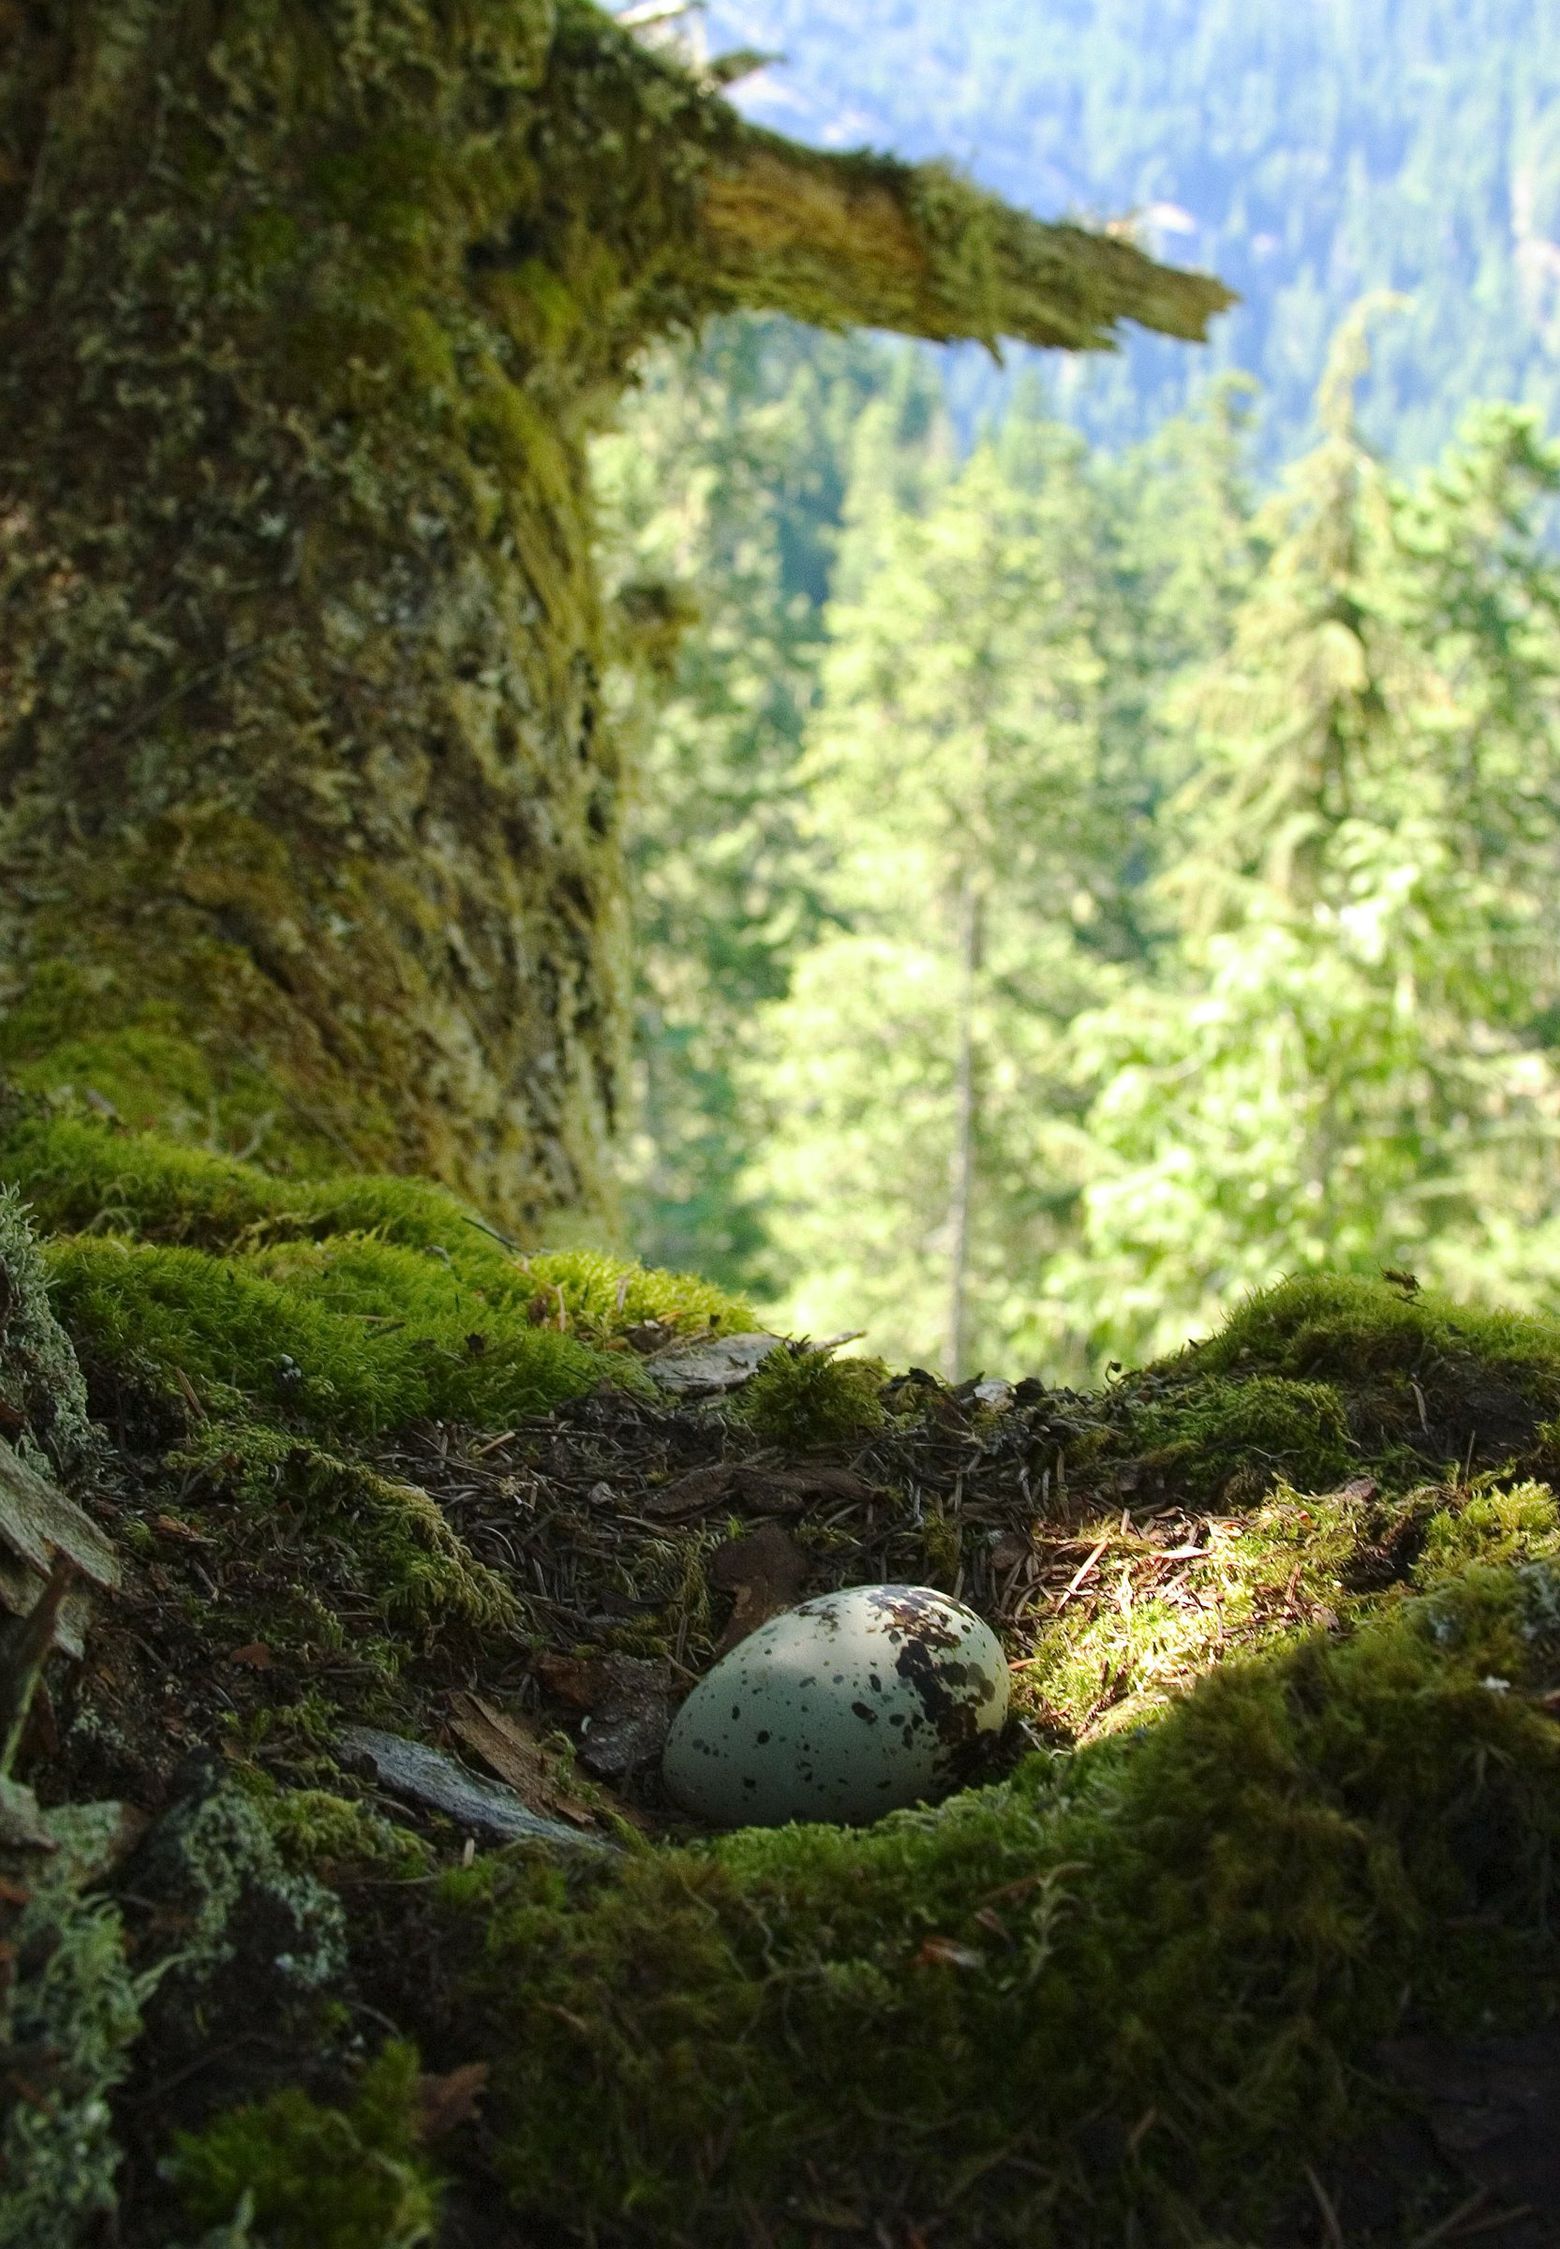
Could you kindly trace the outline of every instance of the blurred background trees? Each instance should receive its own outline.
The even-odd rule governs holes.
[[[1524,409],[1477,411],[1431,469],[1403,473],[1365,444],[1356,413],[1370,337],[1391,332],[1394,307],[1373,304],[1344,320],[1315,402],[1315,443],[1265,495],[1250,470],[1250,389],[1227,382],[1142,446],[1093,449],[1030,382],[968,448],[925,361],[871,341],[803,346],[781,323],[725,330],[681,369],[657,368],[599,461],[620,610],[670,618],[656,664],[620,671],[644,741],[637,853],[641,906],[640,1133],[628,1165],[638,1247],[754,1291],[777,1319],[818,1333],[866,1325],[873,1349],[957,1371],[1096,1373],[1105,1359],[1172,1347],[1242,1288],[1303,1267],[1398,1268],[1511,1303],[1560,1300],[1560,967],[1551,902],[1560,865],[1560,575],[1545,536],[1560,460]]]

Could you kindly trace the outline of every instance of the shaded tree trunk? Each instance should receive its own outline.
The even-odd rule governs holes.
[[[618,754],[600,716],[601,627],[584,449],[647,338],[742,304],[950,336],[1100,345],[1121,316],[1193,336],[1226,299],[1215,283],[1159,269],[1126,243],[1022,218],[940,171],[810,153],[746,126],[713,91],[641,48],[582,0],[59,0],[11,1],[0,29],[0,1072],[288,1165],[371,1164],[434,1174],[509,1224],[601,1200],[617,1107],[626,964]]]

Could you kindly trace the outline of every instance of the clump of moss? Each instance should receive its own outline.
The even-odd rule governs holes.
[[[1283,1483],[1266,1503],[1231,1521],[1209,1521],[1200,1531],[1201,1550],[1164,1563],[1136,1531],[1108,1515],[1081,1528],[1079,1537],[1095,1543],[1102,1598],[1069,1604],[1039,1638],[1035,1654],[1014,1669],[1016,1707],[1080,1736],[1123,1730],[1155,1714],[1216,1663],[1269,1648],[1315,1620],[1345,1620],[1360,1606],[1348,1586],[1362,1549],[1380,1529],[1365,1498],[1347,1488],[1323,1497],[1301,1497]],[[1147,1563],[1150,1572],[1143,1590],[1133,1590],[1134,1567]]]
[[[884,1426],[887,1416],[880,1396],[888,1373],[883,1363],[874,1359],[839,1358],[803,1344],[786,1345],[770,1352],[740,1393],[739,1415],[752,1430],[772,1442],[800,1449],[848,1442]]]
[[[713,2244],[742,2242],[751,2208],[773,2209],[776,2179],[806,2179],[793,2215],[864,2224],[886,2211],[951,2243],[1081,2247],[1137,2238],[1261,2238],[1289,2189],[1370,2118],[1377,2041],[1405,2026],[1518,2025],[1560,2001],[1547,1906],[1550,1859],[1560,1835],[1560,1732],[1536,1699],[1560,1673],[1560,1634],[1510,1640],[1509,1618],[1530,1615],[1521,1573],[1543,1554],[1520,1544],[1387,1602],[1348,1638],[1310,1636],[1255,1661],[1226,1663],[1149,1727],[1064,1758],[1034,1757],[1009,1782],[852,1834],[824,1827],[748,1832],[696,1849],[640,1855],[604,1876],[492,1861],[446,1878],[445,1903],[482,1953],[473,1988],[491,2015],[504,2169],[519,2212],[589,2238],[654,2237],[658,2228]],[[587,2086],[594,2129],[578,2131]]]
[[[272,1421],[326,1435],[370,1437],[428,1415],[498,1427],[587,1392],[602,1380],[637,1388],[644,1378],[621,1339],[645,1321],[671,1332],[750,1326],[749,1308],[710,1285],[582,1250],[517,1254],[446,1189],[367,1174],[294,1180],[160,1136],[117,1133],[98,1120],[31,1117],[5,1136],[3,1158],[53,1237],[48,1255],[64,1323],[99,1370],[125,1370],[171,1397],[194,1390],[215,1410],[240,1406]]]
[[[167,2167],[190,2221],[207,2226],[231,2220],[242,2205],[269,2249],[415,2249],[432,2238],[438,2218],[437,2182],[417,2143],[418,2056],[410,2044],[393,2040],[365,2071],[348,2106],[323,2105],[295,2086],[220,2116],[199,2132],[180,2136]]]
[[[218,1497],[234,1501],[249,1526],[262,1529],[280,1551],[293,1553],[301,1593],[318,1597],[310,1613],[317,1624],[322,1613],[317,1604],[339,1586],[350,1591],[359,1612],[366,1596],[385,1625],[403,1634],[455,1623],[490,1632],[514,1630],[523,1614],[514,1592],[495,1573],[474,1559],[435,1502],[418,1487],[388,1478],[357,1461],[259,1424],[208,1423],[169,1464],[198,1478],[192,1496],[206,1508]]]
[[[1349,1382],[1364,1374],[1414,1369],[1439,1359],[1468,1359],[1507,1371],[1560,1405],[1560,1324],[1536,1315],[1460,1304],[1440,1293],[1353,1275],[1317,1274],[1293,1278],[1253,1297],[1232,1314],[1220,1333],[1191,1354],[1205,1372],[1260,1366],[1298,1379],[1321,1378]]]
[[[346,1234],[322,1245],[296,1244],[246,1257],[218,1258],[193,1249],[155,1247],[113,1235],[66,1238],[49,1244],[49,1268],[62,1318],[91,1368],[140,1380],[172,1399],[195,1391],[207,1411],[246,1409],[276,1423],[327,1435],[372,1438],[429,1415],[498,1427],[590,1391],[601,1379],[630,1379],[632,1370],[569,1335],[511,1318],[430,1254]]]
[[[251,1784],[257,1791],[257,1807],[285,1865],[296,1871],[310,1871],[330,1882],[353,1869],[409,1878],[427,1873],[433,1854],[424,1839],[364,1805],[322,1789],[281,1788],[256,1775]]]
[[[1147,1400],[1133,1410],[1129,1425],[1131,1449],[1167,1474],[1193,1501],[1213,1500],[1234,1478],[1269,1486],[1280,1476],[1298,1490],[1322,1492],[1339,1483],[1358,1466],[1358,1453],[1350,1438],[1343,1401],[1332,1384],[1253,1372],[1238,1379],[1213,1374]]]
[[[1352,1435],[1371,1453],[1396,1443],[1427,1453],[1462,1458],[1466,1447],[1488,1464],[1535,1445],[1543,1422],[1560,1413],[1560,1323],[1540,1316],[1456,1303],[1439,1293],[1356,1276],[1321,1274],[1296,1277],[1247,1301],[1212,1340],[1195,1347],[1163,1372],[1248,1378],[1263,1373],[1294,1381],[1332,1383],[1347,1402]]]

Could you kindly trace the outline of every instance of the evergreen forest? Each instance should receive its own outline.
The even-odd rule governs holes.
[[[1560,828],[1560,572],[1546,534],[1560,460],[1532,409],[1475,407],[1434,462],[1406,470],[1370,448],[1356,414],[1372,351],[1404,309],[1378,297],[1347,314],[1330,346],[1308,449],[1271,483],[1252,464],[1253,386],[1232,377],[1141,444],[1111,452],[1055,417],[1034,383],[965,450],[928,363],[893,346],[813,340],[782,324],[735,325],[653,372],[596,458],[622,587],[686,637],[621,675],[640,745],[641,1125],[629,1168],[635,1219],[649,1253],[760,1297],[796,1333],[861,1328],[895,1362],[1082,1379],[1205,1333],[1231,1299],[1303,1270],[1404,1271],[1467,1296],[1544,1309],[1560,1288],[1560,957],[1549,907]]]

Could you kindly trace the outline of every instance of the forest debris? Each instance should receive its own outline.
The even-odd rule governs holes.
[[[784,1530],[770,1522],[750,1534],[724,1542],[714,1553],[709,1564],[710,1581],[719,1589],[733,1591],[735,1598],[731,1616],[715,1651],[717,1660],[766,1621],[795,1605],[810,1574],[810,1561]]]
[[[584,1827],[595,1824],[589,1807],[556,1786],[549,1770],[547,1757],[535,1733],[519,1719],[473,1692],[465,1691],[452,1697],[451,1730],[504,1782],[515,1789],[524,1801],[547,1808]]]
[[[744,1462],[720,1462],[691,1470],[672,1483],[646,1494],[639,1504],[641,1514],[652,1520],[679,1520],[727,1502],[752,1513],[802,1512],[811,1500],[822,1499],[857,1504],[872,1499],[876,1487],[850,1469],[824,1463],[770,1471]]]
[[[20,1748],[48,1656],[56,1642],[59,1619],[76,1574],[75,1565],[65,1555],[58,1555],[33,1607],[25,1618],[8,1623],[0,1633],[0,1774],[9,1773]]]
[[[89,1584],[70,1587],[51,1616],[52,1645],[79,1659],[83,1652],[91,1585],[111,1590],[120,1583],[119,1564],[111,1543],[77,1504],[0,1437],[0,1606],[19,1619],[34,1615],[57,1556],[64,1556]]]
[[[660,1387],[679,1396],[719,1394],[739,1387],[747,1381],[773,1350],[780,1348],[784,1339],[764,1331],[720,1337],[663,1351],[646,1360],[646,1370]]]
[[[675,1520],[703,1511],[720,1503],[732,1495],[741,1472],[738,1465],[720,1462],[693,1469],[666,1486],[649,1491],[640,1502],[640,1513],[652,1520]]]
[[[445,1815],[457,1824],[509,1841],[535,1841],[595,1852],[613,1848],[600,1837],[586,1835],[532,1812],[512,1790],[480,1779],[450,1757],[426,1745],[373,1728],[352,1725],[339,1736],[343,1751],[366,1760],[386,1790]]]
[[[540,1658],[537,1673],[550,1689],[586,1712],[578,1745],[581,1763],[598,1778],[618,1780],[659,1756],[670,1725],[674,1673],[669,1662],[614,1653],[583,1661],[551,1654]]]

